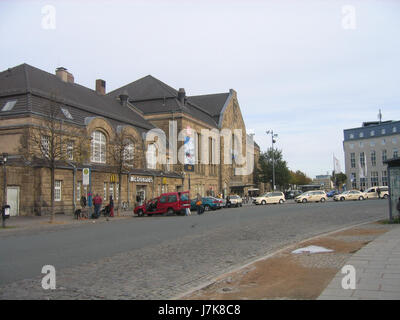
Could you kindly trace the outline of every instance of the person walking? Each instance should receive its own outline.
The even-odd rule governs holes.
[[[399,196],[397,204],[398,217],[399,223],[400,221],[400,198]]]
[[[200,194],[198,192],[196,199],[196,206],[197,212],[198,214],[202,214],[204,210],[203,206],[202,205],[202,198]]]
[[[114,204],[113,200],[112,195],[110,195],[109,206],[110,213],[109,214],[110,217],[114,217]]]
[[[94,212],[94,218],[96,218],[97,219],[100,215],[100,210],[102,203],[102,199],[97,193],[96,195],[93,199],[93,203],[95,211]]]
[[[381,190],[379,187],[376,189],[378,196],[379,200],[381,197]]]

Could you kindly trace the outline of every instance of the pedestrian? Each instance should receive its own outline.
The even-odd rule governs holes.
[[[398,218],[399,221],[398,221],[400,224],[400,198],[399,196],[397,204]]]
[[[379,187],[376,189],[378,196],[379,200],[381,197],[381,190]]]
[[[114,217],[114,204],[113,200],[112,195],[110,195],[109,206],[110,213],[109,215],[110,217]]]
[[[100,215],[100,210],[102,203],[102,199],[97,193],[96,195],[93,199],[93,203],[95,211],[94,212],[94,218],[96,218],[97,219]]]
[[[199,193],[197,193],[196,202],[196,209],[198,214],[202,214],[204,210],[203,206],[202,205],[202,198]]]
[[[88,218],[88,215],[86,207],[87,203],[87,200],[85,196],[83,194],[80,200],[81,210],[81,216],[82,218],[82,214],[84,218]]]

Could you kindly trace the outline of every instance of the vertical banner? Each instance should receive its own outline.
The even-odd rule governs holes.
[[[82,173],[82,183],[85,187],[86,186],[90,184],[90,168],[83,168]]]
[[[187,171],[194,171],[195,159],[195,146],[193,137],[192,137],[188,135],[188,136],[185,137],[184,144],[184,169]]]

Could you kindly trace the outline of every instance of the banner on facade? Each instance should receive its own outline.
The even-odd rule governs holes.
[[[82,173],[82,185],[89,185],[90,183],[90,168],[83,168]]]

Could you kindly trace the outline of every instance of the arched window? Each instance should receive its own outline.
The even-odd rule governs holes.
[[[147,165],[148,169],[156,169],[157,155],[157,150],[155,144],[149,144],[148,147],[146,156],[147,160]]]
[[[91,160],[92,162],[101,163],[106,163],[106,136],[100,131],[94,131],[92,134],[92,155]]]
[[[134,158],[134,143],[132,141],[128,141],[125,146],[124,148],[124,152],[123,157],[124,157],[124,161],[127,161],[132,162]]]

